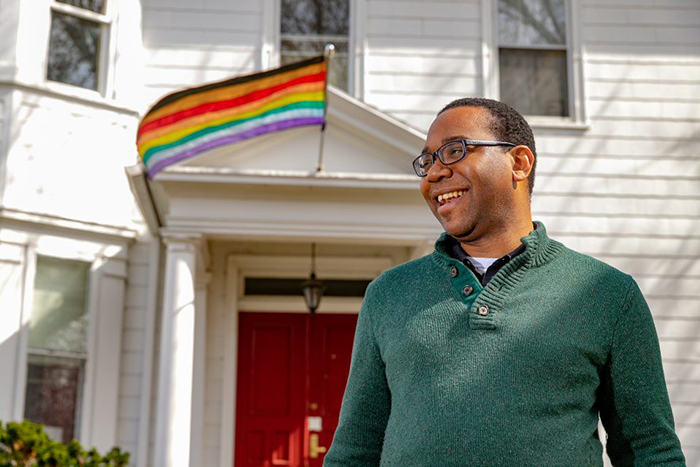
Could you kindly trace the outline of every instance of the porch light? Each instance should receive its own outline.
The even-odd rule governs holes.
[[[315,272],[315,244],[312,244],[311,265],[311,274],[309,280],[302,283],[302,290],[307,307],[313,316],[320,304],[321,299],[326,288],[322,281],[317,280]]]

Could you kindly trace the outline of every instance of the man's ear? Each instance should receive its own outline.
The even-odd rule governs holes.
[[[526,181],[532,170],[535,161],[535,157],[531,150],[526,146],[520,145],[511,149],[509,153],[512,159],[512,170],[513,182],[517,182]]]

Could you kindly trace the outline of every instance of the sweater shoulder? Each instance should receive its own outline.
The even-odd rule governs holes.
[[[432,263],[431,254],[400,264],[384,271],[373,281],[380,285],[387,283],[393,283],[398,280],[409,280],[413,278],[418,278],[430,268],[432,267]]]
[[[399,293],[407,288],[411,288],[415,282],[425,278],[427,273],[433,266],[433,262],[430,254],[393,267],[384,271],[370,283],[366,293],[365,300],[380,296],[385,296],[390,294]]]
[[[605,283],[608,287],[619,288],[626,290],[635,282],[632,276],[605,262],[591,256],[574,250],[557,241],[550,239],[550,242],[555,243],[559,252],[555,260],[552,261],[552,266],[556,269],[574,275],[578,281],[586,280],[595,283]]]

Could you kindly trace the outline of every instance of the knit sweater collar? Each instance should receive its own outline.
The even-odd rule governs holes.
[[[502,267],[491,280],[478,294],[471,307],[473,314],[470,318],[470,329],[495,329],[497,316],[503,311],[507,298],[524,278],[528,271],[549,262],[563,250],[563,245],[547,237],[545,226],[540,222],[535,222],[535,229],[528,235],[520,239],[525,246],[525,251],[518,255]],[[443,233],[437,241],[432,257],[438,267],[446,269],[446,277],[454,279],[459,267],[460,263],[457,259],[451,257],[446,250],[446,240],[447,234]],[[480,308],[486,310],[485,316],[481,316],[477,313]],[[452,285],[458,287],[462,285],[452,281]],[[457,290],[457,296],[461,296]]]
[[[513,260],[515,263],[529,267],[536,267],[549,261],[559,250],[559,244],[548,237],[544,224],[539,221],[534,221],[535,229],[526,236],[521,238],[521,242],[525,245],[525,251]],[[435,249],[433,253],[433,259],[440,264],[444,266],[451,264],[455,261],[446,249],[449,248],[448,234],[444,231],[435,243]]]

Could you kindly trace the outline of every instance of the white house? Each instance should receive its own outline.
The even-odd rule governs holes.
[[[634,275],[654,312],[677,429],[690,467],[700,464],[700,0],[653,0],[259,0],[1,0],[0,17],[0,420],[37,420],[57,439],[75,438],[104,450],[117,444],[131,453],[133,466],[320,465],[332,435],[349,362],[354,322],[366,284],[383,270],[428,252],[441,229],[424,204],[410,165],[437,110],[456,97],[479,96],[503,99],[526,114],[537,137],[538,165],[532,210],[554,238]],[[136,163],[135,134],[140,117],[163,93],[272,67],[318,53],[327,41],[337,46],[330,90],[323,173],[314,173],[320,144],[318,127],[295,129],[221,148],[161,172],[149,183]],[[316,316],[311,318],[297,287],[310,274],[312,244],[316,245],[316,274],[329,286]]]

